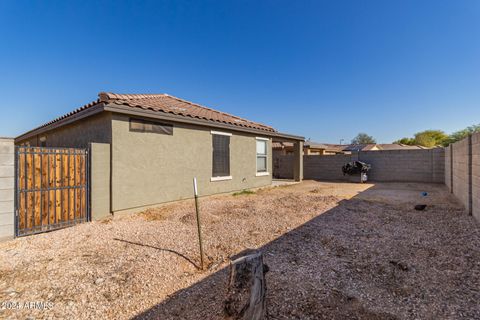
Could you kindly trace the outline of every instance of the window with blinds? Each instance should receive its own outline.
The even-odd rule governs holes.
[[[267,172],[267,141],[262,139],[257,139],[256,142],[256,150],[257,162],[256,160],[257,166],[257,173],[266,172]]]
[[[169,135],[173,135],[173,125],[161,123],[153,121],[144,120],[142,119],[130,118],[130,131],[137,132],[146,132],[162,134]]]
[[[230,176],[230,152],[229,148],[230,144],[230,136],[224,135],[212,134],[213,156],[212,177],[223,177]]]

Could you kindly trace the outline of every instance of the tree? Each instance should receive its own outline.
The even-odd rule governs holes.
[[[426,130],[415,134],[414,138],[410,138],[406,137],[401,139],[392,143],[397,143],[409,145],[419,145],[429,147],[433,147],[442,145],[447,146],[452,143],[462,140],[468,136],[475,133],[480,132],[480,124],[475,124],[477,125],[472,125],[462,130],[457,131],[447,136],[444,131],[438,130]]]
[[[443,131],[439,130],[424,130],[426,131],[419,132],[415,134],[415,144],[427,147],[433,147],[437,146],[442,145],[447,141],[448,137]]]
[[[393,142],[395,144],[411,145],[415,145],[415,140],[416,139],[412,138],[405,137],[401,139]]]
[[[353,144],[376,144],[376,140],[371,136],[365,133],[360,133],[350,142]]]
[[[468,136],[469,135],[475,133],[480,132],[480,124],[476,124],[478,125],[473,125],[466,128],[462,130],[457,131],[449,135],[447,140],[444,143],[445,146],[452,143],[462,140]]]

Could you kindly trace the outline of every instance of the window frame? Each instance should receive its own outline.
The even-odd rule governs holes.
[[[47,136],[45,135],[41,136],[40,135],[39,142],[39,146],[42,147],[46,147],[47,145]]]
[[[173,136],[174,125],[170,123],[167,123],[153,120],[134,117],[130,117],[129,120],[129,132],[142,133],[151,133],[169,136]],[[156,125],[165,127],[169,127],[171,128],[170,132],[160,132],[153,130],[147,130],[144,125]],[[143,128],[142,129],[132,128],[132,123],[138,123],[143,124]]]
[[[215,131],[211,130],[212,142],[212,166],[211,177],[210,181],[212,182],[219,181],[232,180],[233,178],[231,175],[231,154],[230,149],[231,141],[230,136],[231,138],[232,134],[227,132]],[[228,167],[229,175],[225,176],[214,176],[213,170],[215,158],[214,159],[213,140],[215,135],[220,136],[227,136],[229,137],[228,152],[228,163],[229,161]]]
[[[268,143],[270,139],[261,137],[256,137],[255,140],[255,156],[256,176],[268,176],[270,175],[268,165]],[[257,152],[258,144],[259,140],[265,143],[265,154],[260,154]],[[258,166],[258,158],[260,157],[265,159],[265,171],[259,171]]]

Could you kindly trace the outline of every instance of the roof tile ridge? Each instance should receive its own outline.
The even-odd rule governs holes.
[[[163,93],[161,94],[123,94],[108,92],[101,92],[98,94],[100,101],[105,102],[112,100],[119,100],[140,99],[144,99],[162,97],[168,96],[169,95]]]

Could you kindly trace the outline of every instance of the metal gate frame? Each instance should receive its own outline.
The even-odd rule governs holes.
[[[81,223],[91,221],[90,184],[90,148],[80,149],[81,148],[48,147],[15,146],[15,177],[14,181],[15,187],[15,211],[14,221],[15,237],[22,237],[61,229]],[[74,186],[62,187],[50,186],[49,182],[45,189],[40,185],[40,189],[26,189],[20,190],[20,183],[19,156],[21,149],[37,149],[48,150],[45,152],[39,152],[34,150],[22,152],[26,155],[29,154],[60,154],[73,155],[72,150],[84,150],[85,168],[85,183],[80,186]],[[19,225],[19,211],[20,197],[22,192],[32,192],[39,191],[40,193],[47,192],[49,199],[50,195],[50,191],[54,191],[56,203],[56,191],[70,189],[82,189],[83,187],[85,191],[85,217],[60,222],[56,222],[56,215],[54,224],[47,223],[46,225],[41,224],[39,229],[32,226],[33,230],[23,229],[28,232],[20,232]],[[50,167],[48,167],[47,180],[50,182]],[[63,202],[61,199],[61,211],[63,215]],[[68,197],[68,208],[70,208],[70,197]],[[40,162],[40,170],[42,171],[43,162]],[[57,152],[60,150],[65,150],[65,153]],[[76,161],[74,161],[74,166],[76,170]],[[41,204],[40,209],[42,213],[43,208]],[[48,214],[50,222],[50,208]],[[63,171],[60,172],[63,180]],[[63,158],[60,164],[63,166]],[[56,166],[56,157],[54,160]],[[74,206],[76,201],[74,197]],[[33,163],[33,171],[35,167]],[[35,176],[32,180],[35,181]],[[25,208],[26,212],[29,209]],[[56,172],[54,176],[56,179]]]

